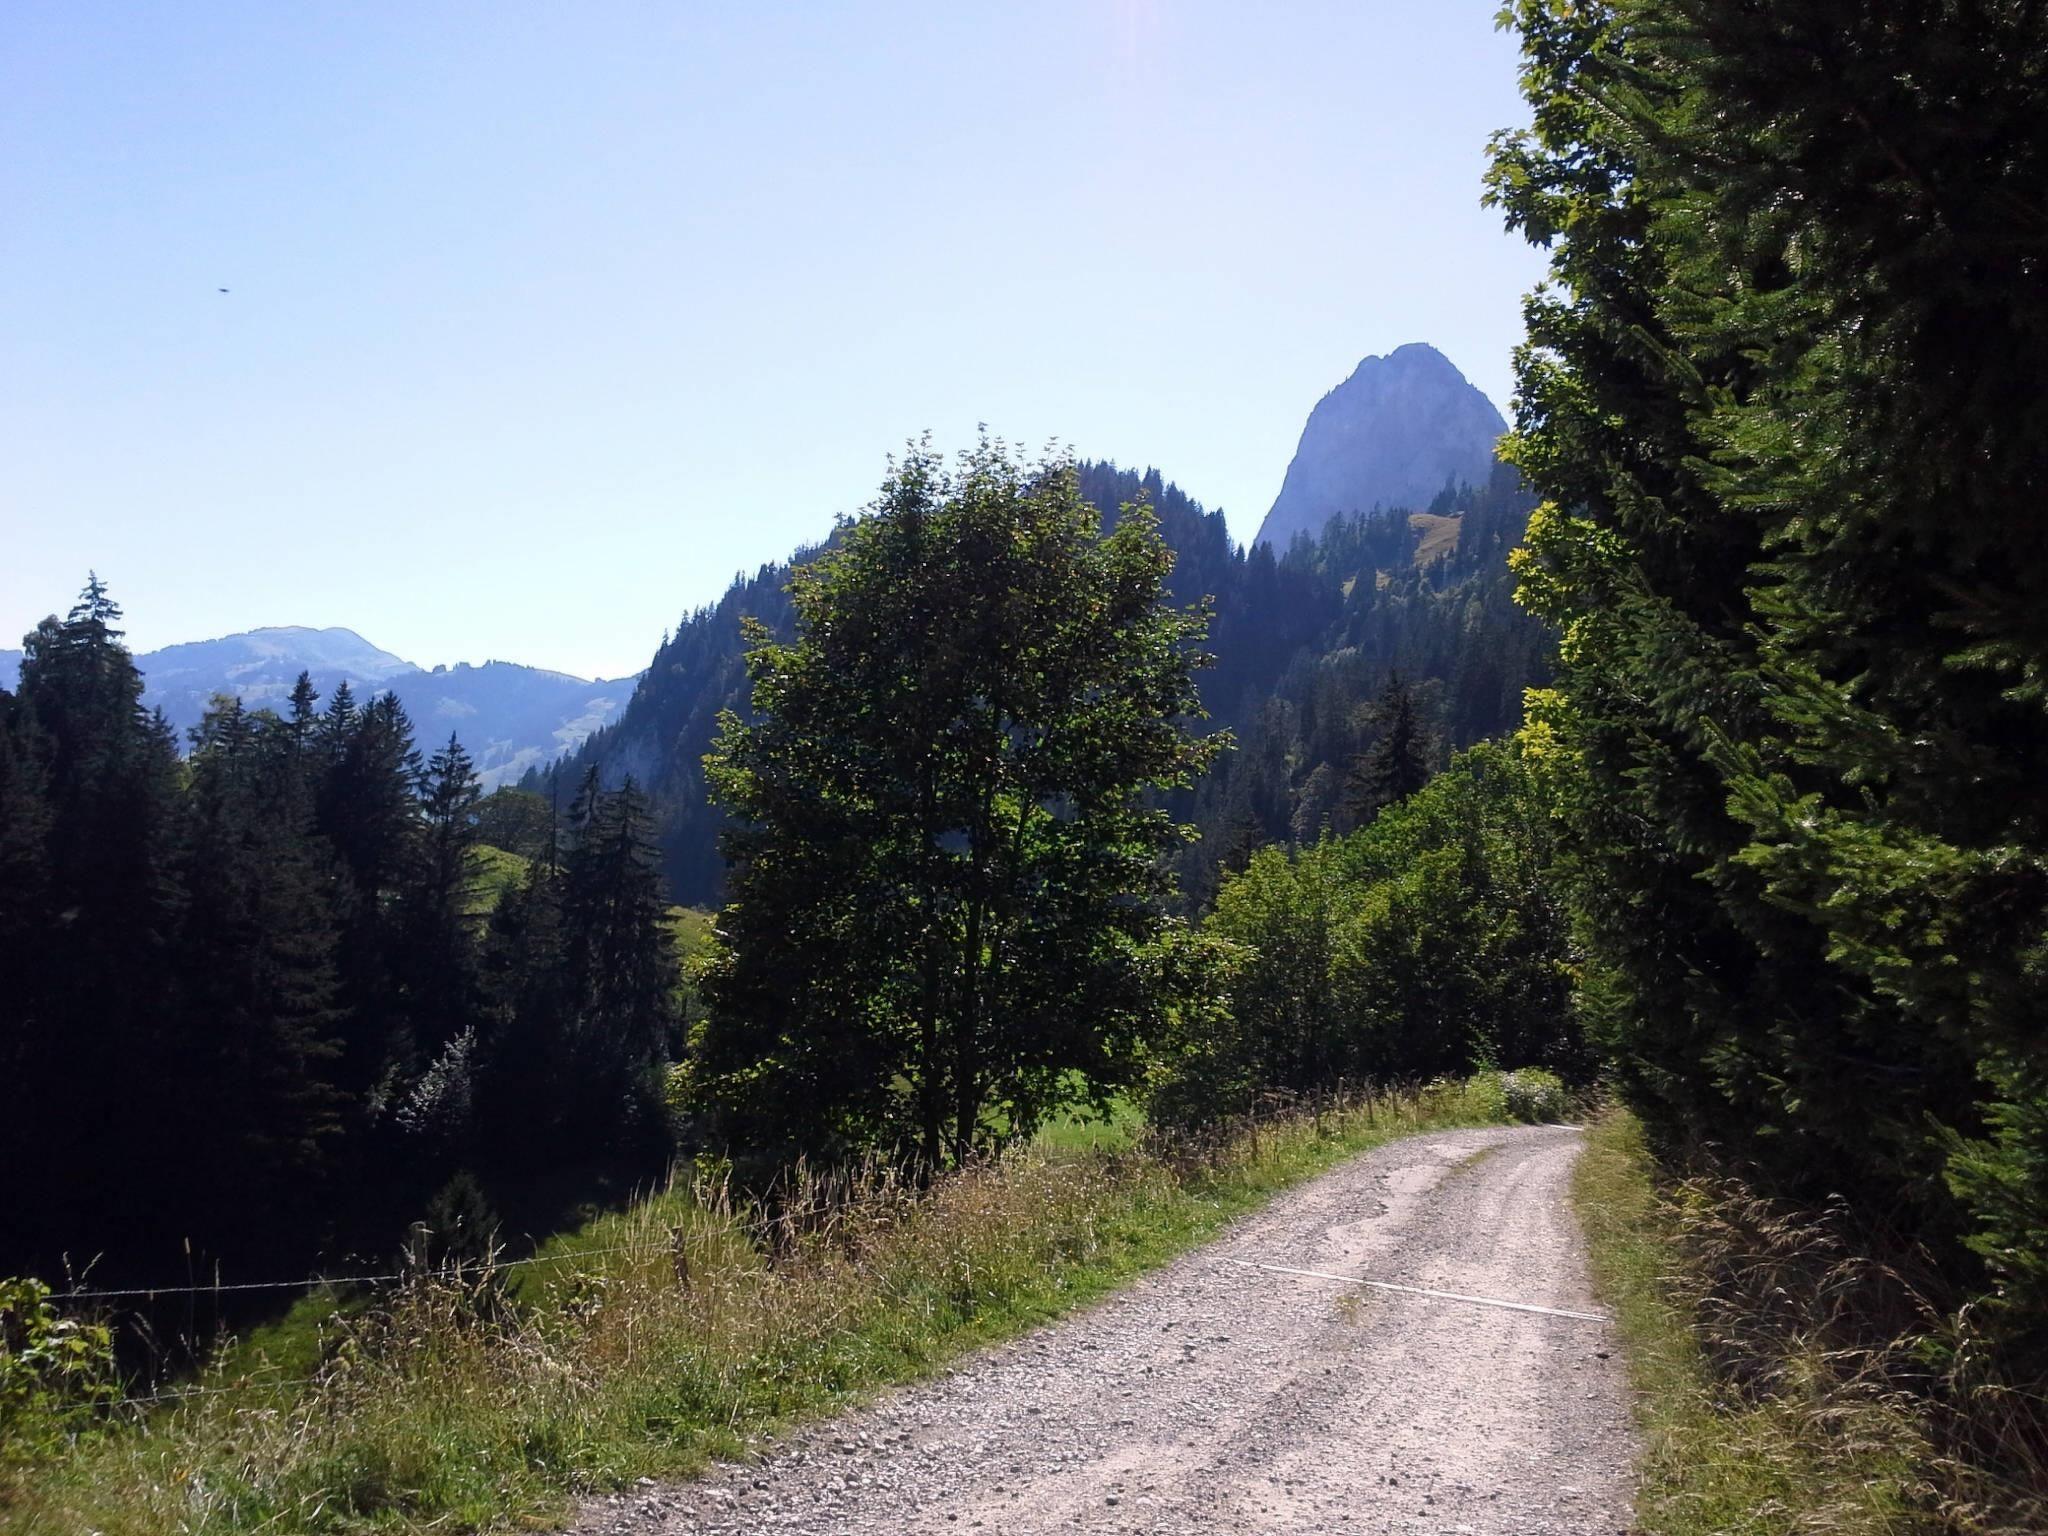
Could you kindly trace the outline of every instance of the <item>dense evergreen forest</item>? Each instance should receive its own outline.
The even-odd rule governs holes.
[[[1681,1163],[1687,1148],[1714,1142],[1792,1199],[1844,1202],[1868,1228],[1925,1247],[1977,1342],[1950,1357],[1967,1375],[1998,1354],[2031,1381],[2048,1365],[2048,818],[2048,553],[2040,513],[2048,481],[2048,89],[2048,22],[2038,5],[1624,3],[1573,8],[1528,0],[1514,7],[1534,128],[1497,141],[1490,193],[1514,226],[1551,251],[1552,283],[1530,301],[1511,457],[1547,498],[1517,559],[1525,599],[1564,629],[1562,687],[1539,703],[1536,725],[1573,769],[1562,804],[1569,884],[1589,947],[1579,997],[1617,1080]]]
[[[1517,725],[1523,690],[1548,680],[1553,641],[1547,628],[1514,605],[1506,555],[1519,542],[1533,500],[1504,466],[1483,487],[1450,486],[1426,509],[1364,509],[1334,520],[1318,539],[1299,538],[1286,551],[1233,545],[1221,514],[1209,511],[1160,474],[1086,462],[1077,467],[1079,491],[1111,530],[1127,504],[1146,505],[1174,559],[1166,594],[1174,605],[1213,604],[1209,645],[1215,664],[1198,677],[1206,729],[1232,731],[1238,747],[1173,803],[1204,835],[1176,859],[1183,890],[1197,908],[1213,895],[1219,863],[1240,864],[1252,848],[1268,842],[1312,843],[1326,825],[1348,830],[1370,810],[1353,781],[1355,766],[1383,732],[1380,701],[1390,675],[1406,679],[1437,766],[1453,751]],[[703,765],[723,711],[748,705],[743,625],[750,617],[787,639],[795,622],[787,591],[792,569],[818,557],[823,545],[735,582],[718,604],[690,615],[660,648],[626,713],[548,774],[529,774],[521,788],[558,797],[594,766],[608,785],[631,777],[648,788],[669,886],[678,900],[705,906],[718,902],[725,877],[718,841],[726,819],[709,801]]]
[[[10,1084],[0,1160],[12,1173],[0,1268],[119,1286],[355,1267],[395,1251],[415,1217],[478,1241],[489,1224],[475,1176],[517,1200],[519,1218],[546,1224],[566,1198],[664,1166],[660,1070],[680,1045],[675,947],[638,790],[584,783],[526,860],[483,852],[477,776],[456,740],[423,757],[393,696],[358,703],[344,684],[323,702],[303,677],[284,715],[223,700],[200,723],[183,762],[163,718],[145,713],[113,598],[94,580],[65,619],[49,619],[28,637],[18,693],[0,693],[0,1080]]]

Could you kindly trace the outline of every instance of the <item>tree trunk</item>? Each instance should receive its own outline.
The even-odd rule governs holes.
[[[955,1027],[954,1130],[954,1162],[963,1164],[972,1153],[980,1106],[979,1026],[982,1004],[981,959],[985,914],[984,904],[978,893],[970,906],[964,941],[965,978],[961,1013]]]

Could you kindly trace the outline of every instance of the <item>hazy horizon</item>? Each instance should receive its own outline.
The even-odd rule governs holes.
[[[1,315],[16,361],[2,390],[0,643],[67,605],[90,567],[111,583],[138,651],[267,626],[344,627],[421,666],[498,658],[608,679],[641,670],[664,629],[869,499],[891,451],[926,429],[949,451],[990,430],[1166,474],[1250,536],[1273,498],[1310,407],[1367,355],[1432,342],[1504,411],[1522,299],[1542,261],[1478,204],[1486,133],[1522,121],[1512,40],[1492,31],[1493,4],[1304,5],[1276,13],[1124,2],[991,14],[905,6],[715,15],[620,3],[577,10],[279,12],[249,4],[138,18],[116,7],[26,6],[0,69],[0,182],[18,216],[0,233]]]

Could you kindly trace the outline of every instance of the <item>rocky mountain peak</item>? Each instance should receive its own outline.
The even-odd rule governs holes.
[[[1483,483],[1492,469],[1495,445],[1507,426],[1499,411],[1441,352],[1424,343],[1410,343],[1384,356],[1367,356],[1345,381],[1327,393],[1311,412],[1279,494],[1254,539],[1282,549],[1299,533],[1317,534],[1333,515],[1381,507],[1423,510],[1449,482]]]

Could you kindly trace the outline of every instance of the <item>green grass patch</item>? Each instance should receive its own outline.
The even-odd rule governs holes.
[[[667,922],[679,960],[686,964],[701,957],[712,943],[716,914],[705,910],[672,905],[667,912]]]
[[[1145,1127],[1144,1113],[1129,1099],[1119,1095],[1111,1100],[1107,1115],[1073,1111],[1056,1116],[1041,1127],[1034,1138],[1035,1148],[1051,1157],[1074,1156],[1123,1150],[1136,1142]]]
[[[800,1180],[774,1228],[708,1180],[674,1188],[547,1244],[533,1263],[498,1279],[414,1284],[357,1316],[302,1317],[273,1343],[228,1345],[199,1385],[224,1388],[159,1408],[145,1422],[115,1427],[0,1489],[0,1515],[11,1530],[137,1536],[171,1533],[461,1531],[547,1523],[575,1493],[619,1487],[635,1477],[686,1474],[806,1418],[827,1414],[1090,1301],[1196,1245],[1277,1192],[1368,1148],[1417,1131],[1488,1122],[1495,1098],[1455,1083],[1252,1129],[1200,1149],[1168,1152],[1138,1137],[1128,1107],[1106,1125],[1063,1127],[1051,1141],[917,1190],[877,1170],[846,1200]],[[268,1351],[302,1369],[309,1340],[319,1359],[296,1389]]]
[[[1636,1526],[1646,1536],[1784,1536],[1796,1532],[1918,1533],[1959,1529],[1925,1519],[1924,1448],[1907,1416],[1881,1399],[1846,1390],[1832,1375],[1816,1340],[1807,1358],[1795,1343],[1777,1357],[1767,1392],[1739,1386],[1713,1365],[1703,1324],[1710,1285],[1688,1240],[1685,1208],[1664,1192],[1638,1123],[1623,1111],[1608,1111],[1594,1121],[1575,1173],[1573,1199],[1587,1233],[1597,1290],[1615,1316],[1628,1364],[1644,1446]],[[1717,1330],[1734,1321],[1722,1313]]]
[[[468,910],[471,916],[485,916],[494,911],[505,893],[522,885],[527,878],[531,861],[520,855],[486,844],[479,844],[471,852],[472,887]]]

